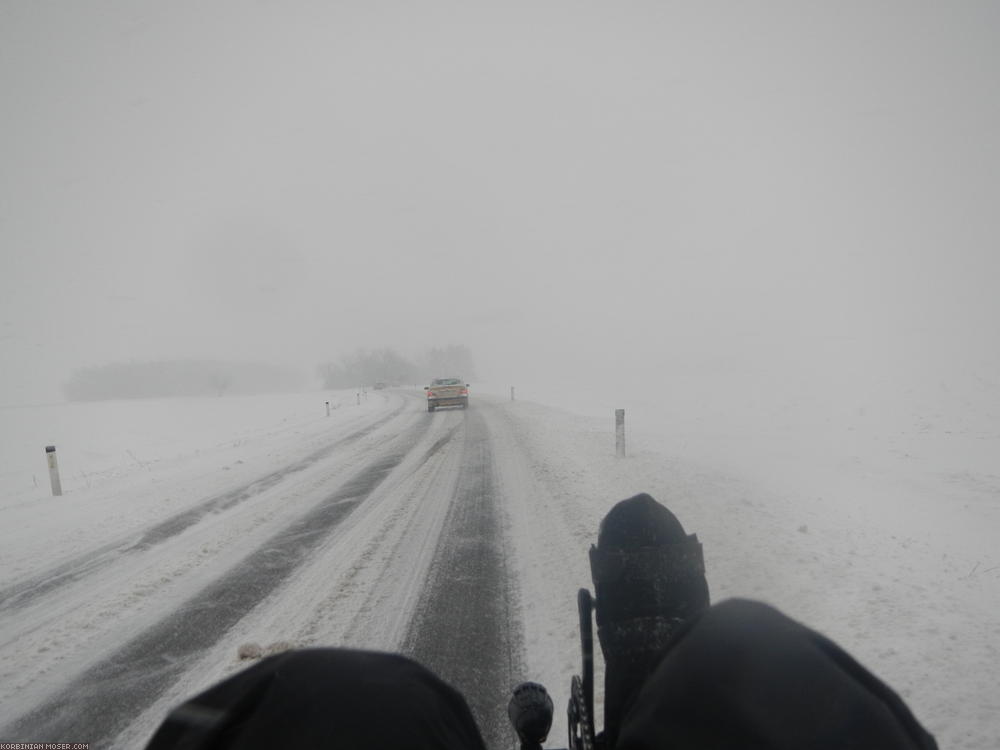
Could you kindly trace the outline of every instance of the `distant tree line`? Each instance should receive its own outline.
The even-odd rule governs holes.
[[[165,361],[118,363],[76,370],[62,388],[70,401],[86,401],[166,397],[217,396],[234,393],[244,394],[289,391],[300,389],[303,385],[302,375],[275,365],[251,363],[232,363],[198,360],[171,360]]]
[[[431,348],[411,361],[392,349],[384,348],[370,351],[361,349],[337,362],[325,363],[318,368],[324,388],[331,389],[346,388],[383,383],[390,385],[414,384],[428,381],[432,378],[450,376],[471,379],[476,376],[473,358],[470,350],[465,344]]]

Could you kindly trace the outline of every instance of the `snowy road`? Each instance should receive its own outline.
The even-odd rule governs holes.
[[[944,747],[984,750],[998,747],[1000,694],[993,671],[1000,599],[995,533],[1000,517],[1000,480],[994,472],[997,436],[972,425],[944,437],[919,430],[890,436],[791,424],[707,434],[700,450],[700,421],[684,423],[638,407],[627,459],[615,458],[612,416],[584,416],[590,401],[581,398],[578,412],[478,392],[471,409],[426,413],[421,392],[389,390],[359,398],[356,392],[60,405],[5,411],[0,444],[6,462],[0,480],[0,742],[90,742],[92,748],[140,748],[171,707],[249,664],[237,655],[241,647],[261,654],[292,647],[339,646],[408,652],[463,690],[492,748],[514,746],[504,718],[508,690],[519,680],[543,681],[553,695],[557,710],[550,745],[564,743],[566,692],[579,661],[575,591],[590,584],[587,550],[612,502],[645,490],[664,502],[703,540],[713,601],[739,596],[765,600],[833,638],[897,690]],[[60,443],[66,495],[54,498],[31,476],[48,441]]]
[[[517,609],[508,565],[509,547],[505,534],[504,513],[493,467],[495,457],[484,414],[490,411],[481,407],[467,413],[459,438],[462,459],[456,487],[424,591],[401,648],[457,687],[466,697],[489,746],[500,747],[511,738],[506,719],[506,705],[510,697],[510,687],[517,682],[522,671],[518,624],[511,617]]]
[[[281,632],[280,645],[347,644],[411,653],[465,692],[492,747],[510,743],[504,708],[521,661],[518,630],[509,620],[514,595],[506,565],[506,525],[495,486],[488,406],[426,414],[418,397],[398,394],[369,424],[319,447],[301,459],[151,523],[128,539],[109,541],[56,566],[7,585],[0,593],[0,654],[36,652],[44,673],[56,673],[63,686],[45,694],[28,675],[21,675],[22,700],[5,690],[5,704],[24,707],[1,735],[40,741],[88,741],[95,747],[133,744],[178,697],[203,687],[219,650],[235,655],[238,646],[262,631]]]

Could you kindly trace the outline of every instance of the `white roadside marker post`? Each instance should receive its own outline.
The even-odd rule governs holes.
[[[618,458],[625,458],[625,409],[615,409],[615,416],[616,440],[616,453]]]
[[[46,446],[45,450],[47,458],[50,478],[53,496],[61,496],[62,492],[61,483],[58,468],[55,446]]]
[[[326,416],[329,417],[331,416],[331,410],[330,403],[331,402],[327,401],[325,402],[326,408]]]
[[[513,401],[515,400],[515,387],[511,385],[510,390],[510,400]]]

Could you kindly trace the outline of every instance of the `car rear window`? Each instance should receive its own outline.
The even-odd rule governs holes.
[[[432,385],[458,385],[461,383],[460,379],[454,378],[446,378],[442,379],[436,379],[432,381]]]

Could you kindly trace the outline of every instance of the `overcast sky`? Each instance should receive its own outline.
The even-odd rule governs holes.
[[[438,344],[470,345],[486,378],[515,379],[614,365],[653,382],[674,370],[787,368],[839,378],[841,369],[898,373],[977,368],[995,378],[1000,346],[1000,6],[995,2],[578,2],[176,1],[0,0],[0,404],[51,399],[75,367],[189,356],[284,363],[305,371],[358,347],[392,346],[407,354]]]

